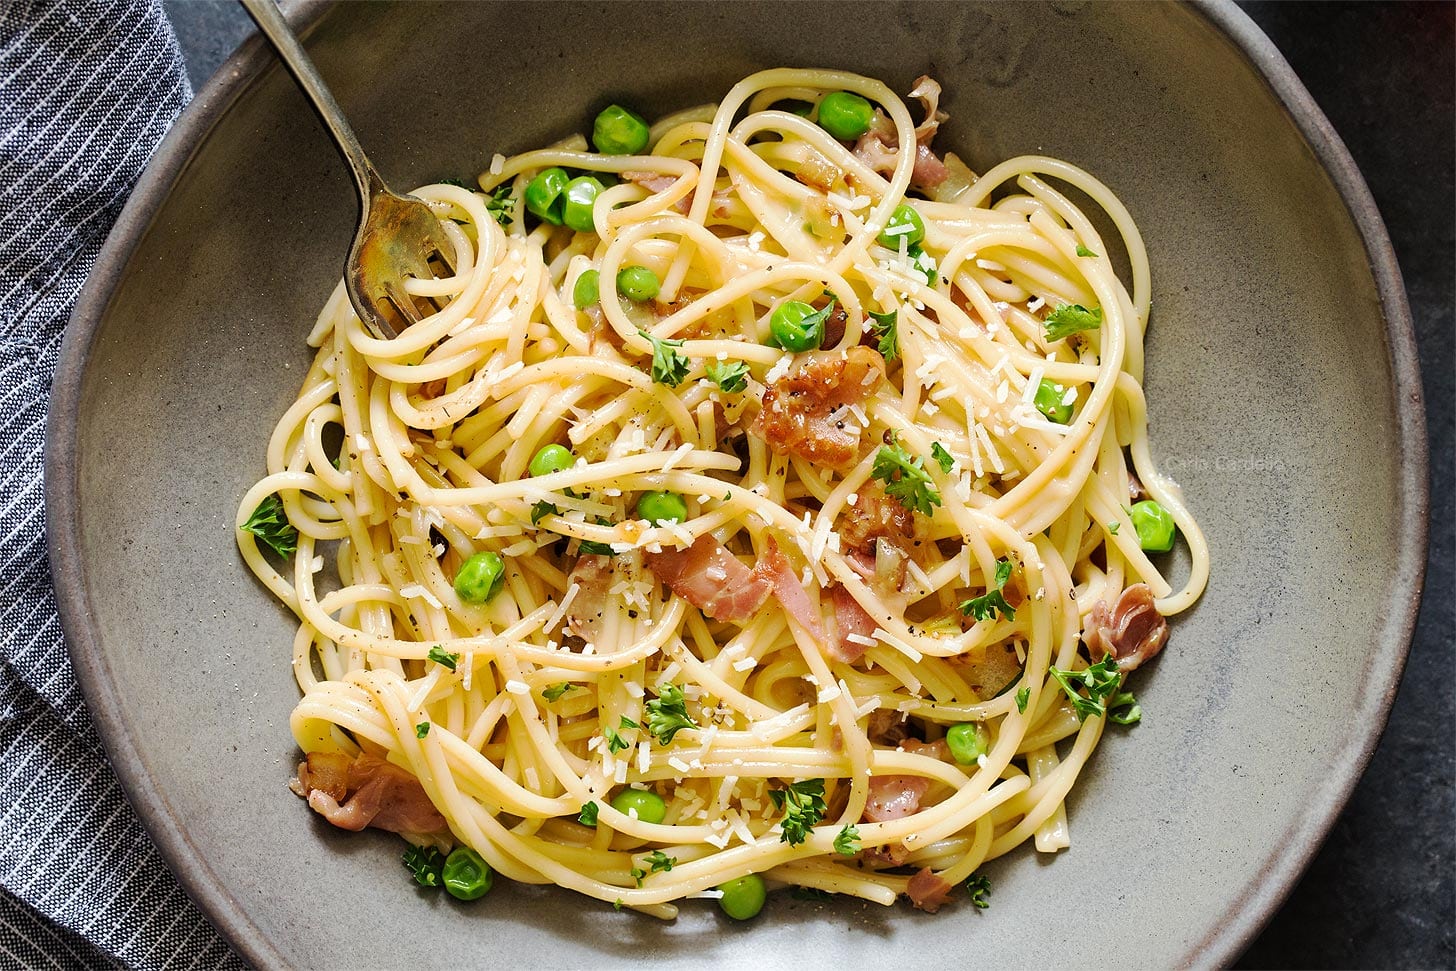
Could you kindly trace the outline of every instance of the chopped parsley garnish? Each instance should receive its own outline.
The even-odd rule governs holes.
[[[552,515],[559,514],[559,509],[553,504],[543,500],[534,504],[530,514],[532,525],[534,526],[538,525],[541,519],[548,515]]]
[[[287,519],[281,499],[275,492],[263,500],[241,527],[245,531],[251,533],[281,557],[287,558],[297,551],[298,531]]]
[[[582,554],[615,556],[616,552],[609,543],[603,543],[584,539],[579,541],[579,552]],[[596,525],[608,526],[613,525],[609,520],[599,517],[595,521]]]
[[[867,310],[868,316],[872,319],[871,330],[878,340],[878,351],[887,362],[895,360],[899,355],[898,330],[898,309],[883,313],[879,313]]]
[[[505,182],[496,188],[485,206],[500,225],[507,225],[512,221],[515,204],[515,200],[511,196],[512,188],[510,182]]]
[[[1141,716],[1141,708],[1132,692],[1118,692],[1107,703],[1108,718],[1119,725],[1130,725],[1140,722]]]
[[[443,666],[454,672],[460,657],[458,653],[447,652],[439,645],[433,645],[427,655],[427,659]]]
[[[986,909],[990,906],[987,898],[990,894],[992,889],[989,879],[983,875],[973,874],[963,884],[973,906],[979,909]]]
[[[669,682],[657,687],[658,697],[646,703],[648,731],[663,745],[670,744],[678,731],[687,728],[698,728],[697,724],[687,712],[685,697],[681,689]]]
[[[614,754],[630,747],[629,743],[624,740],[614,729],[606,728],[604,732],[608,747],[609,752]]]
[[[650,872],[671,871],[677,862],[677,858],[666,855],[662,850],[654,850],[645,857],[644,861],[650,865]]]
[[[1080,721],[1090,716],[1101,716],[1107,713],[1107,700],[1115,698],[1121,679],[1115,659],[1109,653],[1102,660],[1082,670],[1076,671],[1052,667],[1048,671],[1067,694]]]
[[[1098,308],[1090,310],[1079,304],[1060,304],[1044,320],[1046,340],[1050,342],[1061,340],[1075,333],[1086,330],[1099,329],[1102,321],[1102,309]]]
[[[1120,524],[1119,522],[1111,522],[1107,528],[1109,533],[1114,536],[1118,535]]]
[[[747,389],[748,364],[743,361],[713,361],[706,366],[706,377],[725,393],[739,393]]]
[[[437,887],[443,884],[442,872],[445,859],[437,848],[410,845],[403,853],[402,862],[412,872],[414,879],[419,885],[427,887]]]
[[[885,492],[896,499],[907,508],[931,516],[934,507],[942,503],[941,497],[926,469],[923,457],[919,456],[912,457],[893,437],[891,444],[882,446],[877,453],[872,466],[872,476],[884,483]]]
[[[647,875],[647,871],[635,867],[631,869],[630,874],[634,879],[635,883],[638,888],[642,887],[644,879]]]
[[[415,734],[418,739],[422,739],[426,737],[431,729],[431,722],[423,722],[415,725]]]
[[[619,728],[626,729],[639,729],[641,724],[624,715],[620,717]]]
[[[955,461],[954,457],[938,442],[933,442],[931,448],[931,454],[938,464],[944,473],[950,473],[954,465]]]
[[[1009,558],[998,559],[992,585],[984,595],[964,601],[959,607],[963,615],[970,615],[977,621],[994,620],[998,613],[1007,620],[1015,619],[1015,611],[1004,598],[1003,590],[1012,573],[1013,565]]]
[[[683,340],[659,339],[644,330],[639,329],[638,334],[652,345],[651,375],[654,382],[675,388],[684,381],[690,369],[688,358],[676,350],[684,345]]]
[[[797,845],[805,841],[810,830],[822,820],[828,809],[823,798],[825,784],[823,779],[812,779],[793,783],[786,789],[770,790],[769,794],[776,808],[785,814],[781,824],[781,842]]]
[[[541,692],[543,699],[549,702],[553,702],[559,700],[567,691],[575,689],[578,686],[569,682],[562,682],[550,686],[546,688]]]
[[[577,821],[583,825],[593,827],[597,825],[598,821],[599,806],[596,801],[591,801],[581,806]]]
[[[919,242],[909,245],[907,252],[913,267],[917,271],[924,277],[927,285],[934,286],[938,277],[937,264],[934,258],[927,254]]]
[[[1018,713],[1025,713],[1030,696],[1030,686],[1025,686],[1016,693],[1015,697]]]
[[[1080,257],[1096,257],[1099,255],[1082,244],[1078,244],[1076,248],[1076,255]]]
[[[835,838],[833,845],[837,853],[847,856],[852,856],[860,850],[860,838],[857,829],[854,825],[845,825]]]
[[[474,191],[472,187],[462,180],[455,178],[445,178],[438,180],[437,184],[450,185]]]

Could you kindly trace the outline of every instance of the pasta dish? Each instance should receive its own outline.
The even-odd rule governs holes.
[[[1106,187],[1066,161],[1015,157],[978,174],[932,144],[944,122],[938,84],[922,77],[904,101],[878,80],[832,71],[773,69],[743,79],[720,102],[649,121],[616,104],[597,115],[590,134],[491,163],[474,186],[431,184],[416,191],[439,214],[456,252],[442,277],[411,281],[396,339],[365,331],[339,284],[307,338],[317,355],[267,445],[267,474],[241,498],[236,539],[249,568],[298,619],[291,666],[302,693],[290,725],[304,756],[293,788],[334,825],[399,832],[415,879],[467,898],[489,890],[491,875],[557,886],[667,919],[685,897],[713,897],[732,918],[753,917],[778,885],[933,910],[954,899],[984,907],[988,884],[977,868],[1028,841],[1047,854],[1070,845],[1066,798],[1104,733],[1142,714],[1125,676],[1164,647],[1168,618],[1196,601],[1209,572],[1207,547],[1175,484],[1155,470],[1142,385],[1150,267],[1133,218]],[[1177,588],[1162,573],[1181,534],[1187,576]]]

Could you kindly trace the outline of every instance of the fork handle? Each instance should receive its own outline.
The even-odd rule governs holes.
[[[372,189],[383,185],[334,97],[274,0],[239,0],[268,40],[304,92],[331,135],[351,170],[366,210]]]

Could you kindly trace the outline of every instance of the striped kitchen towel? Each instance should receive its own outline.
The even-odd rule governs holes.
[[[155,851],[109,768],[71,670],[56,613],[45,549],[42,462],[48,396],[65,323],[99,249],[146,162],[191,95],[180,50],[158,0],[0,0],[0,889],[0,968],[94,967],[211,968],[244,966],[184,894]]]

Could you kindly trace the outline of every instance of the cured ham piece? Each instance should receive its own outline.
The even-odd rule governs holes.
[[[804,588],[775,540],[770,535],[765,552],[755,566],[754,573],[771,584],[773,595],[787,612],[806,629],[817,643],[824,644],[826,638],[819,606]]]
[[[370,826],[402,834],[421,835],[447,832],[447,822],[431,802],[417,778],[406,770],[375,756],[363,754],[354,757],[341,753],[313,752],[299,765],[293,789],[332,824],[347,830],[358,831]]]
[[[909,881],[906,890],[907,895],[915,907],[930,913],[935,913],[947,900],[954,886],[928,868],[921,868]]]
[[[894,775],[890,776],[875,776],[870,779],[868,799],[863,815],[864,820],[870,822],[883,822],[902,818],[919,811],[921,801],[930,786],[930,780],[917,776]]]
[[[835,584],[830,589],[835,627],[834,636],[826,639],[826,652],[835,660],[852,664],[859,660],[870,645],[860,642],[859,638],[870,639],[878,625],[843,585]]]
[[[839,351],[824,351],[805,354],[794,368],[765,389],[760,415],[752,428],[776,453],[797,455],[815,464],[844,470],[858,459],[863,428],[852,407],[865,402],[885,379],[886,369],[883,357],[873,349],[858,345]]]
[[[751,570],[710,534],[703,534],[685,549],[665,549],[660,552],[646,554],[647,567],[675,593],[713,619],[740,622],[753,617],[776,587],[757,565]]]
[[[1100,660],[1106,653],[1113,656],[1121,672],[1133,670],[1157,654],[1167,641],[1169,632],[1166,620],[1156,609],[1153,594],[1147,584],[1139,583],[1124,589],[1115,606],[1109,610],[1105,602],[1100,600],[1093,606],[1084,638],[1093,661]]]

